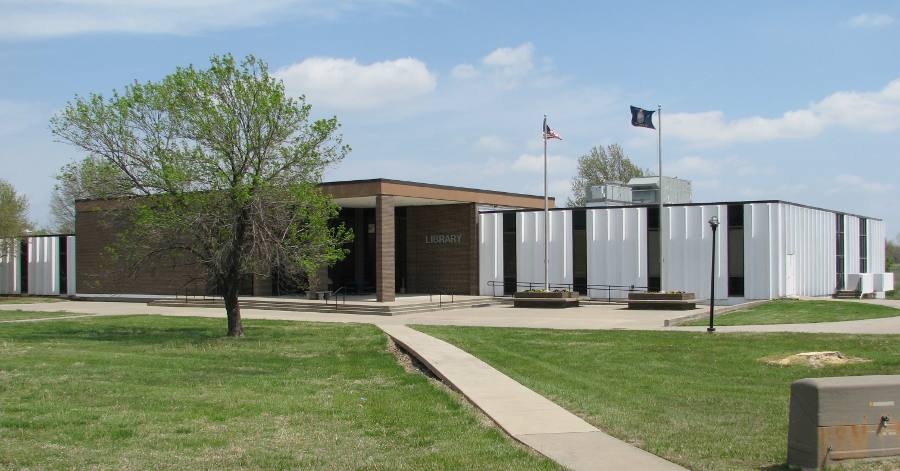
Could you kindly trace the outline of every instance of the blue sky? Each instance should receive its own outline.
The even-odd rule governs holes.
[[[0,0],[0,176],[28,195],[34,220],[49,224],[48,205],[54,174],[65,163],[82,157],[78,150],[53,141],[46,120],[76,94],[107,93],[132,81],[156,80],[184,64],[204,65],[211,54],[257,55],[267,61],[294,94],[306,94],[316,116],[337,116],[352,154],[326,175],[330,180],[384,177],[529,193],[542,192],[540,122],[545,113],[565,140],[551,142],[551,193],[564,202],[577,157],[596,145],[620,143],[637,165],[656,169],[656,133],[631,127],[628,106],[663,107],[664,173],[693,180],[695,201],[783,199],[886,219],[889,237],[900,230],[900,2],[569,2],[563,3],[388,0],[155,0]]]

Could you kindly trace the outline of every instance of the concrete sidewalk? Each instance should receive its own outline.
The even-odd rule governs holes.
[[[438,376],[465,396],[512,437],[568,468],[575,470],[683,470],[684,468],[608,435],[554,403],[517,382],[473,356],[452,345],[403,325],[379,325],[383,331],[426,365]]]
[[[242,309],[243,319],[252,319],[373,324],[382,326],[391,325],[440,325],[588,330],[644,330],[705,332],[706,327],[663,327],[665,320],[693,313],[692,311],[631,311],[620,305],[593,305],[570,309],[517,309],[510,306],[497,306],[410,314],[398,316],[381,316],[320,312],[304,312]],[[149,306],[141,302],[110,302],[65,301],[61,302],[26,304],[0,304],[0,310],[61,311],[76,314],[140,315],[187,316],[225,318],[224,309],[218,308]],[[718,332],[795,332],[861,334],[900,334],[900,316],[888,318],[819,323],[728,326],[716,326]],[[900,308],[900,300],[864,300],[858,302],[878,304]]]

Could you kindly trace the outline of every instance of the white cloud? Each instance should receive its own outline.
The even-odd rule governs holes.
[[[528,173],[542,173],[544,168],[544,155],[522,154],[514,161],[510,167],[514,171]],[[575,160],[568,157],[557,155],[548,155],[547,160],[548,174],[573,174],[577,164]]]
[[[429,71],[424,63],[414,58],[404,58],[365,65],[357,63],[356,59],[348,59],[321,57],[315,57],[277,70],[275,75],[283,80],[289,93],[296,95],[305,94],[313,104],[322,104],[344,109],[359,109],[372,108],[391,103],[403,102],[428,94],[436,88],[436,76]]]
[[[856,191],[869,194],[883,194],[891,191],[895,188],[893,184],[880,183],[866,180],[864,177],[852,174],[840,174],[834,177],[834,187],[829,191],[833,193],[843,193]]]
[[[493,135],[481,136],[476,142],[475,147],[479,149],[490,152],[502,152],[509,148],[509,146],[503,139],[498,136]]]
[[[511,161],[507,159],[498,159],[494,158],[490,159],[482,165],[482,174],[491,177],[502,176],[512,174],[535,174],[539,175],[543,173],[544,160],[543,155],[529,154],[525,153]],[[548,174],[553,175],[569,177],[574,174],[577,166],[577,160],[568,157],[557,155],[548,155]]]
[[[239,27],[257,26],[292,16],[320,19],[332,19],[363,7],[407,7],[413,4],[414,0],[251,0],[26,0],[0,0],[0,39],[22,39],[56,37],[89,33],[121,33],[188,34],[205,31],[213,31]]]
[[[471,79],[477,77],[480,73],[473,65],[469,64],[459,64],[451,69],[451,76],[456,79],[465,80]]]
[[[755,116],[727,121],[722,111],[712,111],[693,113],[671,113],[666,116],[666,132],[671,136],[699,145],[725,145],[740,142],[756,142],[777,139],[805,138],[817,135],[829,127],[840,127],[881,132],[888,132],[900,129],[900,78],[891,82],[882,90],[874,92],[843,91],[835,93],[803,109],[785,112],[781,117],[769,118]]]
[[[885,14],[861,14],[850,19],[848,23],[850,26],[858,28],[876,28],[890,25],[895,22],[893,17]]]
[[[554,64],[550,57],[535,57],[534,46],[530,41],[514,47],[501,47],[494,50],[482,57],[479,64],[461,63],[451,69],[451,76],[460,81],[471,81],[481,85],[486,85],[501,89],[510,90],[522,85],[540,88],[558,87],[564,82],[565,78],[557,76]],[[474,81],[475,78],[482,78],[478,81]]]
[[[802,183],[792,183],[788,184],[783,184],[767,187],[759,187],[747,186],[741,187],[738,191],[742,197],[752,199],[795,199],[808,196],[809,192],[809,185]]]
[[[696,156],[686,156],[668,163],[664,168],[665,174],[690,179],[701,177],[713,177],[726,174],[745,177],[756,176],[767,176],[776,174],[776,169],[773,165],[747,161],[747,160],[732,156],[721,158],[707,158]]]
[[[532,43],[528,42],[516,47],[504,47],[496,49],[487,55],[482,59],[482,63],[488,67],[499,71],[508,76],[514,77],[524,75],[534,69],[533,56],[533,52],[534,48]]]

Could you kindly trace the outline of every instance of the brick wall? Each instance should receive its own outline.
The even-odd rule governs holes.
[[[407,291],[411,293],[426,293],[435,288],[445,288],[456,294],[478,294],[478,269],[477,210],[474,204],[453,204],[445,205],[408,207],[406,215],[407,221]]]
[[[192,279],[197,279],[187,287],[201,295],[207,286],[202,267],[184,260],[155,259],[141,264],[134,269],[122,259],[117,259],[110,254],[107,248],[116,246],[118,234],[126,228],[129,218],[126,210],[120,202],[79,202],[76,206],[76,290],[78,294],[140,294],[173,295],[177,291],[184,291],[186,283]]]
[[[396,293],[395,280],[395,206],[393,197],[378,195],[376,200],[376,297],[378,302],[387,302],[394,301]]]

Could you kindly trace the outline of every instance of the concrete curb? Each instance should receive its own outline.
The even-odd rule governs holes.
[[[723,306],[715,309],[715,315],[724,314],[753,307],[770,302],[772,300],[759,300],[728,306]],[[684,323],[700,319],[708,318],[708,306],[707,308],[707,312],[700,313],[664,320],[664,327],[671,327],[678,326]]]

